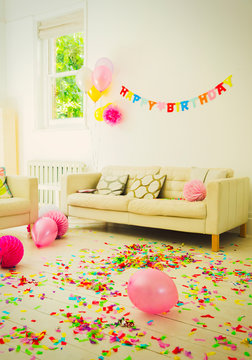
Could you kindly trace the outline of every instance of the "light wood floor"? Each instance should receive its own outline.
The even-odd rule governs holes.
[[[252,355],[252,318],[251,272],[252,260],[252,237],[242,238],[232,233],[223,234],[220,241],[221,251],[217,253],[212,253],[210,236],[142,228],[90,222],[81,222],[70,218],[70,229],[62,239],[57,240],[49,247],[37,249],[32,240],[27,236],[26,227],[22,227],[0,231],[0,235],[14,235],[24,243],[25,255],[13,273],[6,269],[0,269],[0,359],[86,360],[97,359],[126,360],[135,359],[158,359],[233,360],[250,359]],[[148,258],[153,267],[156,263],[163,266],[163,271],[173,278],[179,293],[179,303],[167,313],[159,315],[149,315],[134,307],[127,296],[126,285],[129,278],[139,267],[122,268],[121,272],[116,271],[118,264],[123,258],[129,263],[142,266]],[[114,325],[123,317],[134,321],[135,329]],[[95,287],[88,289],[82,286],[86,281],[95,285],[99,281],[103,286],[103,291],[97,292]],[[91,343],[91,326],[95,335],[100,334],[96,345]],[[102,324],[98,328],[97,317]]]

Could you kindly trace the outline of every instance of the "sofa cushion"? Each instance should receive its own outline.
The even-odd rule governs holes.
[[[203,182],[204,183],[206,179],[207,174],[209,170],[208,168],[202,168],[196,167],[192,167],[191,170],[190,180],[199,180]]]
[[[29,200],[21,198],[15,197],[11,197],[13,198],[5,199],[0,199],[0,216],[5,216],[23,214],[29,212],[30,212],[31,207],[31,203]]]
[[[67,201],[68,205],[74,206],[91,208],[96,209],[110,210],[117,211],[127,211],[128,209],[128,204],[130,200],[131,199],[126,196],[120,195],[116,196],[112,196],[96,194],[82,194],[76,193],[68,196]]]
[[[109,176],[102,175],[96,187],[97,190],[97,194],[106,195],[121,195],[124,191],[128,177],[128,175],[107,175]]]
[[[190,180],[190,176],[191,168],[181,167],[162,167],[160,171],[161,176],[162,175],[166,175],[166,179],[163,186],[159,196],[161,198],[175,199],[182,198],[183,196],[183,191],[185,183],[189,181]]]
[[[223,178],[228,178],[233,177],[233,171],[232,169],[224,168],[203,168],[193,167],[191,168],[191,172],[190,179],[192,180],[196,180],[194,179],[200,180],[204,183],[206,184],[214,180],[220,179]]]
[[[147,215],[169,216],[174,217],[182,217],[200,219],[204,219],[206,216],[206,205],[205,201],[193,202],[189,202],[182,200],[158,199],[152,199],[154,200],[146,199],[132,199],[129,204],[128,209],[129,212],[138,214]]]
[[[229,169],[209,169],[208,174],[207,172],[206,178],[204,183],[206,184],[214,180],[226,178],[228,177]]]
[[[12,196],[12,195],[7,184],[6,173],[5,169],[4,167],[0,167],[0,199],[11,198]]]
[[[158,196],[163,185],[165,179],[165,175],[153,174],[149,175],[140,176],[142,175],[140,175],[136,176],[132,185],[131,186],[130,190],[127,195],[128,196],[130,197],[142,199],[142,198],[149,199],[156,199]]]
[[[125,189],[124,194],[127,194],[133,182],[135,177],[138,175],[156,174],[160,171],[160,166],[107,166],[102,169],[102,174],[106,176],[107,175],[120,175],[129,174],[129,176]]]
[[[163,186],[161,191],[159,197],[162,198],[174,199],[183,198],[183,191],[185,183],[193,179],[191,176],[193,171],[194,176],[198,175],[194,179],[202,179],[202,177],[205,177],[205,184],[210,181],[210,178],[207,179],[207,171],[211,176],[212,181],[214,176],[219,176],[225,173],[227,178],[233,177],[233,169],[204,169],[206,168],[201,169],[193,168],[192,172],[192,168],[182,167],[162,167],[159,174],[166,175],[166,179]],[[221,171],[224,170],[224,172]]]

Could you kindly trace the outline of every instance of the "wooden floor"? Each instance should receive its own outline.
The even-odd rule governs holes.
[[[2,268],[0,274],[0,359],[86,360],[93,359],[153,359],[238,360],[252,359],[252,298],[251,291],[252,237],[242,238],[232,233],[222,234],[220,242],[221,250],[217,253],[211,252],[211,237],[202,235],[90,222],[83,223],[70,218],[70,229],[62,239],[55,240],[51,246],[38,249],[27,235],[26,227],[22,227],[0,231],[0,235],[14,235],[22,241],[25,248],[25,256],[13,272]],[[170,312],[158,315],[151,315],[144,313],[133,306],[127,295],[127,283],[131,275],[146,264],[151,267],[161,268],[175,281],[179,294],[179,303]],[[130,328],[128,323],[121,318],[134,321],[134,327]]]

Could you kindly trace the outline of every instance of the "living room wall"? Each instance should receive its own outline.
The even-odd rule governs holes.
[[[87,49],[87,64],[92,70],[97,59],[104,56],[112,60],[115,70],[111,88],[107,97],[104,96],[95,104],[88,98],[88,118],[89,130],[38,130],[34,128],[36,114],[36,29],[35,24],[37,16],[48,14],[82,4],[82,1],[54,0],[55,1],[9,0],[5,1],[6,31],[6,67],[7,87],[5,104],[17,111],[20,124],[20,158],[21,172],[25,173],[27,161],[34,158],[43,159],[65,159],[84,160],[92,168],[100,168],[106,164],[191,166],[208,167],[228,167],[233,168],[237,176],[249,176],[252,184],[252,166],[249,157],[252,152],[251,131],[252,127],[250,110],[252,70],[252,48],[250,36],[252,29],[252,2],[248,0],[239,1],[235,0],[158,0],[154,2],[147,0],[128,0],[127,2],[115,0],[88,0]],[[125,86],[134,93],[152,101],[177,102],[186,100],[207,92],[228,77],[232,75],[232,87],[226,86],[227,90],[213,100],[182,111],[169,113],[154,107],[151,111],[145,106],[130,101],[120,96],[121,86]],[[94,119],[94,110],[112,101],[117,102],[123,113],[123,121],[119,126],[111,127]],[[252,195],[250,201],[250,218],[252,218]]]
[[[4,106],[3,105],[3,103],[5,84],[5,58],[3,54],[5,53],[5,31],[4,12],[4,5],[3,0],[0,0],[0,43],[1,45],[0,60],[0,107]],[[1,153],[0,155],[0,160],[1,158]]]

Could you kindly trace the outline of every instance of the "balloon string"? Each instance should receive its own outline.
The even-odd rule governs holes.
[[[101,124],[97,121],[94,119],[91,124],[90,129],[92,145],[92,160],[94,169],[98,171],[101,164],[100,163],[100,158],[101,140]],[[94,106],[96,107],[100,107],[100,100],[98,100],[98,102],[99,106]]]

